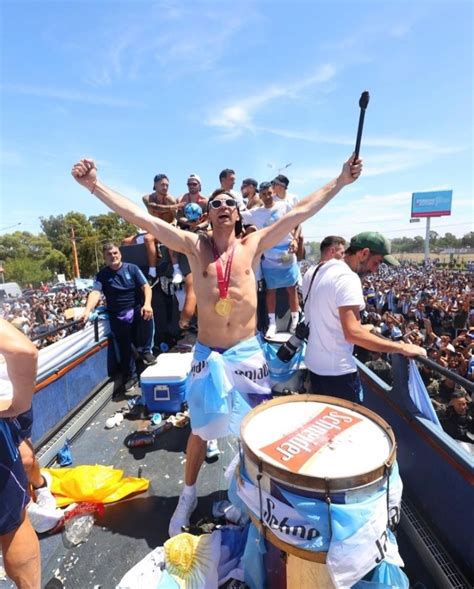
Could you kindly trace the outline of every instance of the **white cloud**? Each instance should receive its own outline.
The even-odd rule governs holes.
[[[31,96],[34,96],[59,100],[112,107],[134,107],[141,106],[139,102],[130,100],[106,96],[95,95],[78,91],[70,90],[65,90],[51,87],[19,84],[6,84],[1,86],[4,91]]]
[[[214,105],[211,110],[212,114],[207,116],[206,125],[218,128],[228,135],[231,130],[234,136],[238,136],[245,130],[256,130],[253,119],[257,111],[269,103],[279,98],[296,99],[301,91],[313,86],[322,85],[330,81],[336,76],[337,70],[333,64],[324,64],[313,73],[303,78],[295,80],[285,85],[273,85],[263,92],[250,95],[230,104],[218,106]]]
[[[234,39],[252,16],[252,5],[246,3],[242,6],[224,3],[212,5],[212,9],[207,10],[206,5],[167,1],[153,4],[142,3],[139,16],[131,13],[127,19],[112,23],[108,22],[101,37],[95,39],[95,44],[101,47],[101,51],[94,53],[94,60],[88,66],[88,74],[84,81],[93,85],[109,85],[117,80],[150,77],[150,66],[159,73],[162,79],[175,79],[187,74],[216,68]]]

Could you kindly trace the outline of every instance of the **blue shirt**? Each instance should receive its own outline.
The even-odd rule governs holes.
[[[105,296],[107,304],[107,311],[114,313],[119,313],[126,310],[132,309],[142,304],[143,297],[142,288],[147,282],[139,267],[134,264],[128,263],[123,263],[119,269],[115,271],[108,267],[106,267],[99,271],[94,282],[93,289],[102,292]]]

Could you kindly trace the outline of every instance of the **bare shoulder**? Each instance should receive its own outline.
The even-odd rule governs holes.
[[[241,246],[244,251],[248,252],[248,256],[249,255],[253,257],[257,252],[259,248],[262,232],[261,230],[257,230],[244,236],[240,241]]]

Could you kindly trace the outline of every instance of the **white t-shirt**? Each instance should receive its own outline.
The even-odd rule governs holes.
[[[254,225],[259,229],[267,227],[273,224],[285,215],[291,208],[286,201],[275,202],[271,208],[261,207],[255,208],[242,212],[242,217],[245,224],[250,224]],[[265,258],[279,262],[282,255],[287,254],[288,248],[292,240],[292,235],[290,231],[281,242],[264,252]],[[285,261],[289,264],[289,259]]]
[[[289,207],[290,209],[294,207],[297,203],[298,199],[297,195],[289,192],[287,192],[284,199],[282,199],[278,196],[275,193],[273,196],[274,202],[281,203],[286,203]]]
[[[364,310],[365,304],[360,279],[343,260],[331,260],[321,266],[315,278],[307,301],[305,305],[305,318],[309,322],[310,330],[306,351],[305,362],[308,368],[317,375],[337,376],[357,371],[355,360],[353,356],[353,345],[345,340],[339,315],[339,307],[348,306],[358,306],[360,310]],[[303,300],[305,299],[315,267],[307,271],[303,280]]]
[[[243,195],[239,192],[233,189],[226,191],[229,194],[236,200],[238,207],[241,211],[246,210],[246,206],[244,200]]]

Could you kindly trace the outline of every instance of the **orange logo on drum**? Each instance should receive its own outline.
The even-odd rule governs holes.
[[[293,471],[298,472],[309,459],[341,433],[363,420],[361,418],[338,409],[325,407],[323,411],[290,434],[260,449],[265,454],[277,462],[281,462]]]

